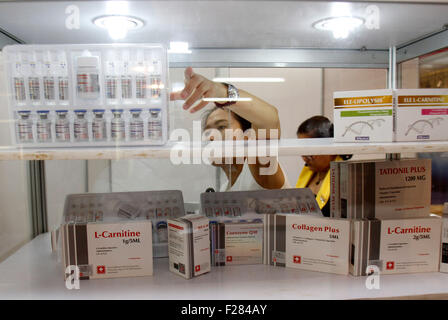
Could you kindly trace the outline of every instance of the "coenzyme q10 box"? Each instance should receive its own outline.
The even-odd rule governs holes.
[[[265,219],[269,225],[264,229],[269,231],[266,240],[266,244],[269,248],[268,250],[273,252],[270,264],[305,270],[347,275],[349,271],[349,256],[350,224],[349,220],[319,217],[313,217],[305,215],[277,214],[272,216],[272,219]]]
[[[187,215],[183,217],[175,219],[168,219],[168,242],[169,264],[169,270],[174,273],[179,275],[187,279],[209,272],[211,268],[210,257],[210,248],[209,221],[207,217],[196,214],[191,215]]]
[[[393,124],[393,114],[394,110],[393,97],[393,90],[366,90],[364,91],[352,91],[334,92],[333,96],[334,100],[334,138],[335,142],[392,142],[394,137]]]
[[[381,274],[415,273],[424,272],[437,272],[439,268],[440,240],[441,232],[441,219],[438,217],[428,217],[426,218],[355,220],[352,221],[351,249],[350,262],[350,273],[355,276],[366,275],[369,266],[377,266]]]
[[[80,279],[96,279],[141,276],[149,276],[153,274],[152,230],[151,221],[140,221],[109,223],[70,223],[61,226],[60,233],[60,237],[62,241],[62,257],[65,268],[72,266],[77,266],[80,273]]]
[[[258,221],[249,222],[241,221],[234,221],[218,223],[214,222],[210,222],[211,232],[212,252],[214,255],[214,265],[218,266],[229,265],[238,265],[259,264],[263,264],[263,221]]]
[[[421,141],[448,140],[448,89],[400,89],[395,91],[397,104],[396,111],[396,124],[395,141]]]

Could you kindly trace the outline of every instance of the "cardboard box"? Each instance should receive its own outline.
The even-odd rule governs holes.
[[[266,215],[266,229],[268,233],[265,239],[265,244],[269,257],[264,262],[276,266],[282,266],[305,270],[332,273],[346,275],[349,271],[349,252],[350,230],[350,222],[344,219],[322,218],[303,215],[278,214],[274,215]]]
[[[168,219],[168,242],[169,264],[169,270],[174,273],[179,275],[187,279],[209,272],[211,267],[210,258],[210,244],[209,221],[207,217],[195,214],[186,216],[176,219]]]
[[[141,276],[149,276],[153,274],[152,230],[151,221],[143,220],[135,220],[126,222],[106,223],[96,222],[70,223],[63,225],[60,230],[60,237],[62,241],[62,256],[64,268],[71,266],[75,266],[79,268],[81,280]]]
[[[412,273],[425,272],[437,272],[439,268],[440,242],[441,228],[441,219],[437,217],[430,217],[426,218],[404,219],[395,219],[353,220],[351,229],[350,273],[355,276],[366,275],[369,266],[376,265],[382,274]]]
[[[396,124],[395,141],[427,141],[448,140],[448,89],[401,89],[395,91],[397,104],[396,111]]]
[[[214,266],[235,265],[263,264],[263,223],[260,218],[258,221],[249,222],[233,221],[220,223],[214,222],[210,222],[211,234],[212,260]]]
[[[448,203],[445,203],[444,206],[443,210],[442,223],[441,246],[440,270],[440,272],[448,273]]]
[[[392,142],[394,137],[393,122],[394,117],[393,90],[365,90],[363,91],[352,91],[334,92],[333,96],[334,100],[334,138],[335,142]]]
[[[403,159],[402,160],[346,161],[331,164],[331,168],[338,166],[338,170],[331,171],[331,187],[330,192],[331,216],[352,219],[427,217],[430,211],[431,191],[431,159]],[[332,176],[339,172],[339,178]],[[333,204],[337,202],[339,196],[339,205]],[[335,189],[339,184],[339,190]]]

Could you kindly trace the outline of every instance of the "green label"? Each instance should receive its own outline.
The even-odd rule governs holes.
[[[341,111],[341,117],[351,117],[370,116],[392,116],[392,110],[359,110],[357,111]]]

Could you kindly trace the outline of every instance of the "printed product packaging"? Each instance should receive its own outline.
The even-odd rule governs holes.
[[[404,159],[402,160],[356,161],[349,161],[333,162],[330,167],[331,179],[330,209],[332,217],[354,219],[389,218],[422,217],[428,216],[430,211],[431,191],[431,159]]]
[[[62,246],[62,257],[64,269],[77,267],[79,271],[80,279],[96,279],[141,276],[149,276],[153,274],[152,233],[151,221],[143,220],[135,220],[133,221],[124,221],[112,223],[96,222],[77,222],[65,224],[61,226],[59,235]]]
[[[395,91],[397,103],[396,112],[396,130],[395,141],[421,141],[448,140],[448,89],[401,89]]]
[[[169,270],[174,273],[179,275],[187,279],[209,272],[211,268],[210,255],[210,245],[209,222],[207,217],[195,214],[186,216],[176,219],[168,219],[168,240],[169,262]]]
[[[437,272],[439,268],[440,240],[441,232],[441,219],[438,217],[430,217],[426,218],[406,219],[394,219],[352,220],[351,233],[350,272],[354,276],[366,275],[372,270],[372,266],[376,266],[381,274],[415,273],[422,272]]]
[[[442,228],[441,253],[440,268],[440,272],[443,272],[448,273],[448,202],[444,204],[442,222]]]
[[[349,220],[313,217],[303,215],[277,214],[275,215],[266,215],[265,220],[265,227],[266,235],[265,239],[266,255],[265,263],[277,266],[282,266],[304,270],[315,271],[347,275],[349,271],[349,258],[350,224]]]
[[[212,265],[216,266],[250,264],[263,264],[263,221],[260,219],[255,221],[250,222],[232,221],[219,223],[215,221],[210,221],[211,254],[212,252]]]
[[[354,91],[334,92],[334,138],[335,142],[392,142],[394,137],[393,124],[393,114],[394,110],[393,99],[393,90],[366,90],[364,91]]]

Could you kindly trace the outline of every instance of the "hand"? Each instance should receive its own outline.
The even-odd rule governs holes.
[[[211,81],[199,74],[194,73],[193,69],[189,67],[185,69],[185,86],[183,90],[179,92],[172,92],[170,95],[170,100],[186,100],[183,106],[183,110],[187,110],[191,107],[190,112],[193,113],[205,107],[209,102],[205,101],[199,102],[195,107],[191,108],[198,100],[202,100],[204,98],[208,98],[227,97],[227,90],[226,86],[221,83],[216,83]]]

